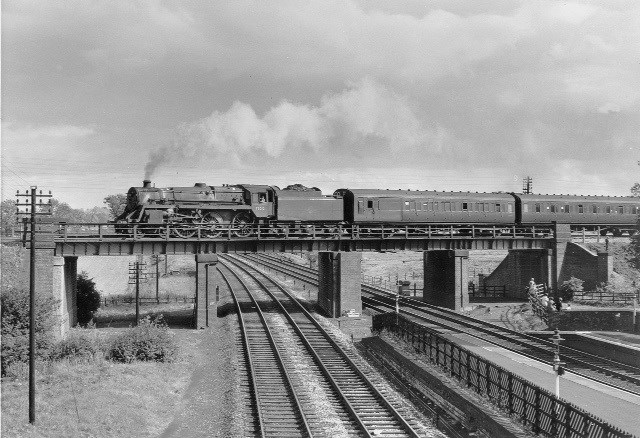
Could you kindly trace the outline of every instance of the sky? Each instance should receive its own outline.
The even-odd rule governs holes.
[[[535,193],[627,195],[640,175],[640,2],[615,0],[578,2],[497,0],[475,2],[466,0],[284,1],[140,1],[124,0],[47,2],[2,0],[1,46],[2,114],[2,199],[12,198],[16,190],[36,185],[78,209],[102,205],[103,197],[139,186],[146,175],[159,187],[206,183],[211,185],[249,183],[284,186],[296,183],[319,187],[327,194],[340,187],[473,191],[521,191],[523,177],[532,176]]]

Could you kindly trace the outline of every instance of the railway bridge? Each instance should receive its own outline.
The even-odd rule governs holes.
[[[188,229],[176,229],[166,226],[151,228],[140,225],[119,225],[117,230],[113,224],[55,224],[42,221],[37,224],[36,290],[38,294],[51,294],[60,301],[60,336],[76,323],[76,294],[77,258],[83,256],[179,255],[194,255],[196,260],[196,325],[201,328],[208,325],[209,283],[208,267],[214,264],[218,253],[319,252],[318,265],[320,284],[317,303],[333,318],[350,309],[361,310],[360,284],[361,266],[361,252],[419,251],[424,253],[424,298],[426,302],[458,310],[468,305],[468,259],[470,250],[508,250],[512,260],[509,275],[524,286],[532,276],[554,288],[571,274],[566,268],[571,251],[567,251],[571,241],[571,225],[558,223],[536,226],[461,224],[423,225],[419,226],[331,227],[306,226],[284,232],[261,226],[239,229],[228,226],[193,226]],[[603,252],[591,268],[598,276],[599,281],[607,281],[612,269],[611,257]]]

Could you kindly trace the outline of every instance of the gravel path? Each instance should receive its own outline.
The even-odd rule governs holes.
[[[208,436],[213,437],[230,437],[243,436],[245,411],[244,402],[240,394],[240,375],[238,371],[240,366],[235,341],[236,330],[234,314],[227,317],[218,319],[209,330],[194,332],[194,336],[199,337],[198,356],[194,358],[197,365],[182,403],[172,422],[160,436],[162,438],[183,438]]]

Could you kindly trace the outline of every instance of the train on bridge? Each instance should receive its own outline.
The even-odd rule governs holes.
[[[281,189],[276,186],[243,184],[215,186],[197,183],[192,187],[178,187],[156,188],[146,179],[141,187],[132,187],[128,190],[125,211],[115,220],[116,224],[146,224],[150,234],[166,225],[172,225],[177,236],[187,238],[195,234],[196,225],[205,230],[209,237],[218,235],[222,229],[232,229],[235,236],[244,237],[251,235],[254,225],[260,225],[276,233],[289,229],[300,229],[310,225],[319,226],[329,230],[341,226],[373,227],[379,224],[394,226],[433,224],[517,225],[532,226],[557,222],[591,230],[599,230],[602,235],[611,232],[615,236],[634,232],[640,209],[640,199],[633,197],[522,194],[502,192],[486,193],[396,190],[338,189],[331,195],[323,195],[319,189],[297,186]]]

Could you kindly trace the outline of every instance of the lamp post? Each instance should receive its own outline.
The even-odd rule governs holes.
[[[560,347],[560,342],[565,339],[561,337],[558,329],[555,329],[554,334],[550,339],[553,343],[555,347],[553,363],[553,369],[556,373],[555,386],[555,395],[556,399],[559,399],[559,388],[560,376],[564,374],[564,367],[565,363],[560,361],[560,357],[559,353]]]

